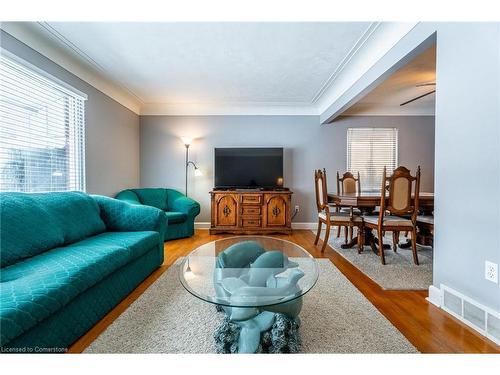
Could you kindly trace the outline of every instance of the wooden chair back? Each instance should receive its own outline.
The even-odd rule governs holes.
[[[415,223],[418,212],[419,204],[420,176],[420,167],[419,165],[415,176],[412,176],[409,170],[405,166],[401,166],[394,170],[391,176],[387,177],[385,166],[383,172],[381,193],[380,216],[382,217],[387,210],[391,215],[410,216]],[[387,203],[386,202],[386,194],[388,194]],[[412,192],[414,197],[412,201]]]
[[[314,177],[315,181],[315,185],[316,203],[318,212],[324,211],[324,207],[328,205],[328,195],[326,177],[326,170],[324,169],[322,170],[315,170]]]
[[[361,192],[360,180],[359,171],[356,178],[351,172],[346,172],[340,177],[337,171],[337,194],[353,194]]]

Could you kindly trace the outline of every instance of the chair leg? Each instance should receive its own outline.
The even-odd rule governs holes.
[[[321,253],[323,253],[328,243],[330,232],[331,227],[327,223],[326,227],[326,231],[325,236],[323,240],[323,244],[321,249]]]
[[[361,254],[362,250],[363,252],[364,242],[364,232],[361,227],[358,227],[357,235],[358,243],[358,254]]]
[[[412,243],[413,259],[415,264],[418,265],[419,265],[417,250],[416,243],[416,237],[417,239],[416,232],[416,228],[413,228],[412,233],[412,237],[411,239]]]
[[[393,249],[396,253],[399,242],[399,232],[395,231],[392,232],[393,238]]]
[[[322,221],[320,220],[318,220],[318,227],[316,237],[314,243],[314,245],[317,245],[318,242],[320,237],[322,225]]]
[[[385,257],[383,245],[383,235],[384,231],[378,231],[378,241],[379,249],[378,249],[381,261],[382,264],[385,265]]]
[[[337,226],[337,238],[341,237],[340,236],[341,228],[341,226]]]
[[[346,245],[348,242],[348,226],[344,226],[344,236],[345,238],[344,241]]]

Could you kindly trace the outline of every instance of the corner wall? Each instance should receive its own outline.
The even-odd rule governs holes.
[[[500,308],[500,286],[484,279],[485,260],[500,264],[500,58],[500,23],[441,23],[437,28],[436,157],[436,177],[434,285],[444,284],[499,312]]]

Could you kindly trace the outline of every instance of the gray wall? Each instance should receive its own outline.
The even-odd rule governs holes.
[[[399,127],[399,163],[409,166],[414,171],[418,163],[422,168],[422,191],[433,191],[434,159],[434,117],[346,117],[328,125],[319,125],[319,116],[141,116],[140,136],[141,142],[141,187],[165,186],[184,191],[184,147],[179,138],[183,136],[190,136],[196,139],[190,149],[190,159],[196,162],[205,174],[201,177],[194,177],[191,167],[189,179],[189,195],[201,202],[202,210],[197,222],[210,222],[209,192],[213,186],[213,148],[235,146],[285,146],[285,185],[293,190],[293,205],[300,205],[300,212],[293,222],[316,222],[313,188],[313,169],[325,167],[329,172],[329,190],[335,190],[335,172],[346,170],[346,128],[351,127]]]
[[[500,264],[500,49],[500,24],[486,23],[444,23],[437,26],[437,77],[436,118],[436,187],[434,285],[438,286],[442,283],[459,291],[493,309],[500,312],[500,286],[484,279],[485,260]]]
[[[0,29],[0,44],[3,48],[65,82],[88,95],[88,99],[85,103],[86,129],[86,191],[90,193],[112,195],[126,187],[139,186],[139,116],[77,77]]]

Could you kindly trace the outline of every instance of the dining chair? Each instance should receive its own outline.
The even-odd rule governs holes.
[[[401,166],[394,170],[392,176],[386,177],[386,169],[384,166],[381,190],[380,211],[378,216],[363,216],[363,222],[364,228],[377,229],[379,254],[382,264],[385,264],[385,257],[383,243],[383,236],[385,232],[393,232],[393,238],[395,242],[399,232],[406,231],[411,232],[413,259],[415,264],[419,265],[416,243],[416,237],[417,219],[419,204],[420,174],[420,165],[417,169],[416,175],[412,176],[409,170],[403,166]],[[397,243],[393,250],[397,251]],[[388,199],[385,198],[388,192]],[[412,192],[414,197],[412,200]]]
[[[360,178],[359,171],[356,178],[351,172],[345,172],[341,178],[337,170],[337,194],[355,194],[361,192]],[[353,235],[352,226],[349,227],[345,226],[344,229],[345,242],[351,241]],[[345,207],[341,207],[336,207],[338,212],[348,212],[353,208]],[[337,237],[340,237],[341,230],[342,226],[337,226]],[[353,213],[357,215],[361,215],[361,212],[357,209],[353,209]]]
[[[362,219],[360,216],[354,215],[352,209],[348,212],[341,212],[336,210],[336,207],[333,207],[328,204],[328,193],[327,186],[326,170],[315,170],[314,174],[315,192],[318,215],[318,225],[316,237],[314,243],[316,246],[319,240],[322,228],[322,224],[326,224],[326,231],[321,250],[323,253],[329,240],[330,231],[332,226],[345,226],[349,227],[354,225],[355,226],[362,227]],[[361,235],[361,230],[358,230],[358,234]]]

